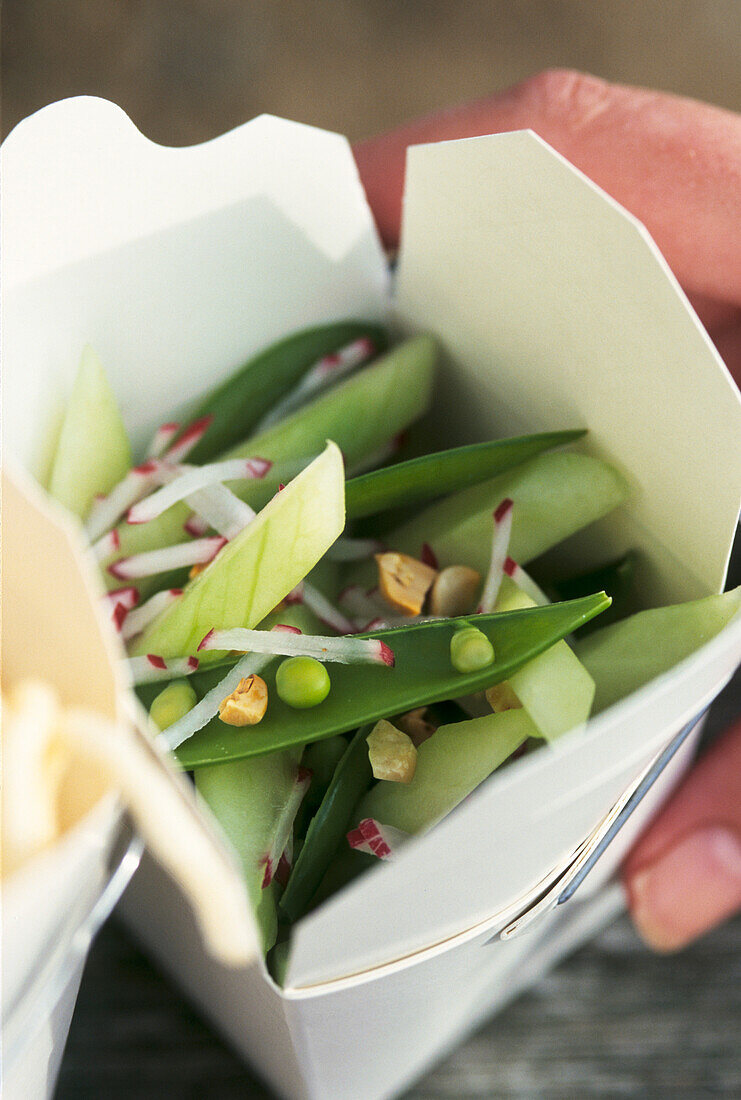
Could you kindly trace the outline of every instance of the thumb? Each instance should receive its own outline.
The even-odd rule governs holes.
[[[703,756],[640,839],[628,858],[622,872],[634,923],[643,939],[656,951],[676,951],[741,909],[741,720],[738,720]]]

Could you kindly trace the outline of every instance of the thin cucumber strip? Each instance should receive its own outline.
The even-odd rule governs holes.
[[[523,436],[463,446],[422,456],[349,479],[346,486],[346,505],[348,520],[358,519],[400,506],[408,507],[426,502],[486,480],[527,460],[544,451],[573,442],[586,434],[584,430],[568,430]]]
[[[96,495],[106,493],[123,478],[131,465],[130,445],[116,401],[101,363],[91,347],[85,346],[62,425],[49,481],[49,494],[79,517],[85,519]]]
[[[239,535],[225,546],[210,565],[187,585],[180,600],[165,609],[133,642],[131,656],[153,653],[163,657],[195,654],[204,635],[216,624],[224,628],[231,626],[255,627],[304,578],[338,536],[344,525],[344,483],[342,458],[335,444],[329,444],[323,454],[271,501]]]
[[[207,432],[190,454],[189,461],[198,464],[204,463],[243,440],[271,407],[287,392],[318,359],[363,336],[369,337],[379,353],[384,351],[388,343],[387,333],[378,325],[362,321],[349,321],[319,326],[294,333],[256,355],[202,401],[192,416],[197,419],[207,415],[213,418]]]
[[[453,632],[469,619],[453,619],[430,621],[386,631],[371,632],[360,636],[382,638],[395,653],[395,669],[376,666],[332,666],[332,688],[326,700],[310,712],[293,710],[278,698],[275,688],[275,673],[279,660],[266,667],[262,675],[268,687],[269,709],[259,725],[242,729],[229,727],[216,718],[176,749],[181,765],[186,768],[269,752],[295,744],[310,742],[433,702],[460,697],[510,677],[516,670],[609,606],[609,598],[602,593],[576,601],[499,614],[475,616],[476,625],[492,641],[496,661],[485,669],[467,674],[457,673],[450,662],[450,642]],[[197,674],[194,680],[195,691],[200,692]]]
[[[680,604],[644,611],[595,632],[575,645],[577,654],[596,683],[594,711],[598,713],[673,667],[718,634],[741,609],[741,586],[726,593]]]
[[[416,771],[410,784],[403,784],[382,780],[363,797],[352,815],[353,824],[369,817],[412,834],[427,831],[450,812],[530,737],[537,736],[538,731],[526,711],[519,708],[441,727],[418,748]]]
[[[239,761],[223,767],[198,769],[194,775],[196,788],[213,813],[240,860],[249,896],[262,934],[264,951],[268,950],[276,940],[277,922],[274,889],[263,889],[265,874],[264,857],[270,849],[281,812],[294,790],[301,751],[300,746],[252,760]]]
[[[509,679],[510,685],[537,728],[541,736],[550,741],[586,722],[589,717],[595,693],[595,683],[566,641],[562,640],[524,666]],[[497,604],[498,612],[537,606],[535,602],[505,575]]]
[[[325,795],[309,826],[304,844],[293,868],[280,903],[281,912],[292,922],[305,913],[350,825],[351,815],[359,800],[371,784],[372,776],[366,740],[372,726],[366,726],[358,730],[339,763]]]
[[[621,475],[604,461],[578,453],[557,453],[538,456],[495,478],[455,494],[431,506],[384,537],[388,547],[419,557],[425,544],[431,548],[441,566],[465,564],[486,576],[491,552],[492,511],[506,498],[514,500],[513,524],[509,555],[522,565],[615,508],[627,498],[628,487]],[[375,583],[373,569],[357,567],[348,576],[347,583],[364,583],[368,587]]]

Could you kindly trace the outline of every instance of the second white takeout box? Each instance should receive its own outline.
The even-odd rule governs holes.
[[[6,280],[4,310],[6,443],[32,472],[43,478],[45,438],[71,383],[83,344],[92,343],[105,364],[137,448],[165,416],[184,416],[202,394],[253,353],[301,326],[355,316],[394,319],[401,331],[432,331],[444,349],[431,428],[437,446],[529,431],[588,426],[587,449],[621,468],[633,490],[629,503],[561,552],[581,569],[637,547],[641,595],[647,607],[721,591],[738,510],[741,478],[741,403],[728,374],[645,230],[533,134],[516,133],[415,148],[409,156],[398,283],[390,303],[385,262],[347,143],[339,136],[264,116],[210,143],[186,149],[162,149],[143,138],[119,109],[98,99],[58,103],[26,121],[7,139],[4,160]],[[741,622],[737,616],[719,636],[678,667],[562,740],[496,774],[432,833],[409,844],[398,861],[379,866],[295,927],[285,990],[273,985],[260,959],[241,971],[219,968],[206,953],[176,884],[146,862],[125,899],[125,916],[152,952],[234,1045],[285,1096],[360,1100],[391,1095],[490,1010],[503,1002],[620,906],[615,889],[596,889],[614,869],[637,826],[679,778],[697,734],[690,736],[591,876],[592,898],[553,909],[562,882],[660,751],[701,712],[729,678],[741,653]],[[544,914],[529,934],[506,940],[498,935],[534,907]]]

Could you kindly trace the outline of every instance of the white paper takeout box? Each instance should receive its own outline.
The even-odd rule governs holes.
[[[140,844],[121,833],[120,806],[113,791],[90,804],[85,797],[81,816],[60,838],[2,881],[2,980],[3,1094],[10,1100],[50,1095],[54,1087],[90,939],[119,897],[139,858]],[[24,472],[4,470],[2,485],[2,534],[3,686],[8,687],[28,678],[45,680],[53,686],[65,706],[83,706],[113,720],[119,718],[124,685],[116,671],[114,642],[97,607],[97,595],[79,551],[77,530],[60,507],[50,507],[48,499]]]
[[[47,436],[87,341],[99,351],[138,446],[165,416],[184,415],[204,392],[264,345],[302,326],[354,316],[393,317],[402,331],[434,331],[443,347],[433,432],[436,446],[534,430],[588,426],[587,449],[618,464],[634,488],[631,502],[561,551],[583,568],[635,546],[641,553],[640,585],[647,606],[721,591],[738,510],[741,479],[741,403],[726,371],[645,229],[536,137],[525,131],[410,150],[398,284],[390,303],[385,264],[347,143],[342,137],[264,116],[203,146],[167,150],[144,139],[118,107],[84,98],[53,105],[20,125],[6,142],[4,175],[6,442],[32,472],[43,477]],[[500,1005],[620,907],[619,890],[603,887],[637,828],[686,766],[695,734],[689,737],[574,900],[554,911],[556,897],[656,756],[710,701],[729,678],[741,653],[739,618],[685,663],[556,744],[496,774],[432,833],[408,845],[398,862],[380,866],[296,926],[285,990],[274,987],[260,961],[239,971],[220,968],[207,957],[178,887],[147,862],[124,899],[126,917],[152,952],[227,1037],[284,1096],[359,1099],[392,1095],[484,1015]],[[503,940],[498,934],[529,914],[539,914],[528,935]]]

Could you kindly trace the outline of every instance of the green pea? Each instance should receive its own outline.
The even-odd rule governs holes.
[[[450,647],[451,662],[456,671],[467,674],[481,670],[492,664],[494,660],[494,650],[490,641],[482,631],[475,627],[466,627],[455,632],[451,638]]]
[[[290,707],[301,709],[314,707],[324,701],[330,690],[330,678],[325,666],[314,658],[307,656],[296,656],[283,661],[276,672],[276,687],[279,698]]]
[[[173,680],[158,694],[152,702],[149,712],[154,723],[162,731],[173,724],[190,711],[195,705],[197,701],[197,696],[191,684],[183,680]]]

